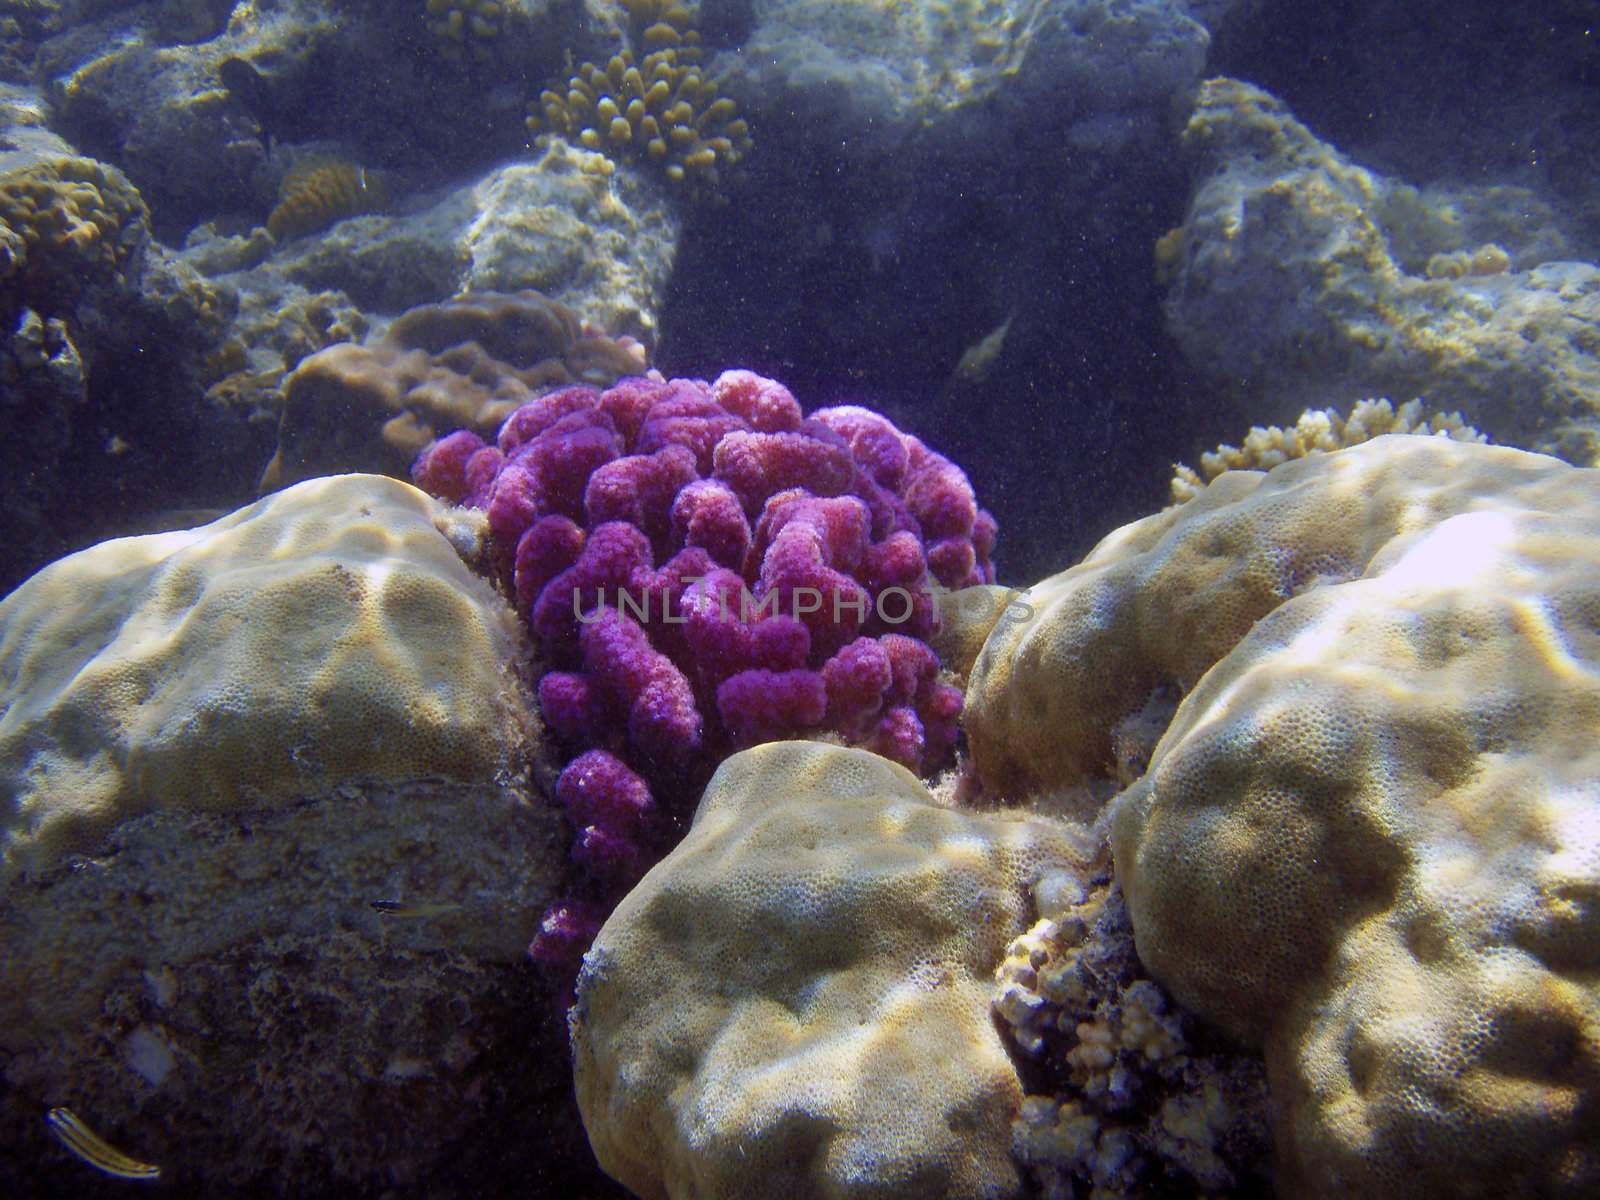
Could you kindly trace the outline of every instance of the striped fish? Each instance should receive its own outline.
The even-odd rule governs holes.
[[[135,1180],[154,1180],[160,1177],[159,1166],[140,1161],[124,1153],[107,1143],[68,1108],[57,1107],[49,1110],[46,1120],[55,1136],[67,1150],[86,1163],[113,1177]]]

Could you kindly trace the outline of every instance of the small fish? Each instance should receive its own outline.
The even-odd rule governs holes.
[[[1006,337],[1015,315],[1014,313],[983,338],[966,349],[955,368],[955,377],[965,383],[979,383],[986,377],[1003,348]]]
[[[49,1110],[46,1120],[52,1131],[65,1148],[84,1162],[109,1175],[120,1178],[139,1180],[152,1180],[160,1178],[160,1167],[132,1158],[111,1146],[85,1125],[77,1115],[67,1108],[57,1107]]]
[[[376,900],[369,902],[372,909],[381,915],[400,918],[423,919],[435,917],[459,910],[463,906],[456,902],[421,902],[409,905],[397,900]]]

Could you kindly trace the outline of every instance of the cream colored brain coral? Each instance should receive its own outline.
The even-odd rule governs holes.
[[[1082,564],[1023,595],[1036,616],[996,627],[973,674],[968,707],[974,757],[990,782],[1058,785],[1111,770],[1112,731],[1163,689],[1184,696],[1142,775],[1113,803],[1113,849],[1142,961],[1183,1006],[1265,1052],[1279,1121],[1282,1181],[1298,1196],[1593,1195],[1600,1181],[1600,633],[1600,473],[1520,451],[1436,438],[1384,436],[1350,449],[1288,462],[1267,473],[1227,471],[1190,503],[1117,531]]]
[[[686,839],[618,906],[586,959],[572,1017],[577,1095],[600,1165],[641,1197],[826,1196],[993,1197],[1018,1195],[1022,1183],[1009,1147],[1023,1089],[990,1018],[991,978],[1011,940],[1032,920],[1027,888],[1048,868],[1074,864],[1063,833],[1039,820],[967,814],[937,807],[914,775],[868,752],[800,741],[764,745],[727,759],[710,783]]]
[[[1114,846],[1144,962],[1187,1004],[1240,1036],[1266,1044],[1276,1100],[1285,1115],[1286,1167],[1299,1195],[1594,1195],[1600,1187],[1600,588],[1600,473],[1514,452],[1483,452],[1456,467],[1475,501],[1380,546],[1359,578],[1298,594],[1261,621],[1184,699],[1145,776],[1114,804]],[[1419,470],[1418,495],[1443,482]]]
[[[1432,527],[1450,516],[1495,504],[1502,493],[1555,469],[1550,458],[1436,437],[1386,435],[1351,449],[1287,462],[1270,472],[1227,470],[1190,502],[1124,526],[1103,539],[1082,562],[1018,595],[989,637],[972,672],[964,714],[973,756],[984,782],[1001,793],[1114,777],[1116,728],[1165,692],[1185,693],[1265,615],[1300,592],[1359,577],[1391,540]]]
[[[512,615],[439,530],[447,512],[422,492],[389,478],[354,475],[311,480],[198,529],[109,541],[43,569],[0,603],[0,833],[5,873],[45,868],[66,850],[81,848],[113,824],[158,806],[221,810],[267,805],[354,778],[406,779],[430,775],[479,781],[507,765],[522,742],[526,709],[510,671],[522,645]]]

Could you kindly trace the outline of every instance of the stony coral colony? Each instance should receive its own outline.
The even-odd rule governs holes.
[[[603,67],[586,61],[565,84],[543,90],[526,122],[532,134],[552,133],[595,153],[592,170],[611,175],[618,160],[656,164],[671,183],[716,187],[721,169],[740,161],[753,147],[747,121],[738,116],[733,99],[719,96],[717,84],[704,74],[698,32],[686,27],[687,13],[674,7],[636,35],[647,52],[638,61],[630,48],[619,50]]]
[[[653,790],[680,791],[736,749],[763,741],[823,737],[865,747],[924,774],[943,766],[955,744],[962,702],[929,641],[939,623],[934,589],[992,584],[996,525],[957,466],[869,409],[843,405],[804,416],[796,398],[778,381],[733,369],[712,382],[637,376],[607,388],[571,387],[545,394],[510,413],[492,444],[464,429],[429,445],[412,468],[415,483],[442,500],[484,510],[490,549],[488,567],[526,620],[540,657],[539,704],[547,729],[577,756],[563,769],[555,791],[576,832],[571,857],[587,877],[547,912],[529,952],[544,968],[573,973],[607,909],[669,841]]]

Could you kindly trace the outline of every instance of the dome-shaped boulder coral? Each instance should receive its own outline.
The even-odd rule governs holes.
[[[45,1111],[63,1106],[182,1194],[270,1191],[369,1194],[487,1152],[472,1131],[490,1126],[498,1106],[548,1113],[562,1105],[566,1081],[537,1068],[539,985],[525,964],[526,941],[560,876],[560,818],[532,792],[525,767],[539,746],[531,696],[513,672],[524,644],[512,611],[461,559],[477,542],[472,522],[392,478],[343,476],[306,482],[199,529],[109,541],[52,564],[0,603],[0,1046],[8,1084],[0,1100],[0,1189],[11,1195],[58,1194],[89,1171],[47,1144]]]
[[[1031,920],[1030,886],[1046,871],[1078,868],[1064,832],[1043,820],[964,813],[937,806],[912,773],[870,752],[807,742],[770,743],[728,758],[710,781],[687,837],[629,894],[604,925],[580,975],[572,1024],[579,1106],[601,1165],[640,1197],[1005,1197],[1021,1195],[1020,1170],[1011,1155],[1012,1127],[1023,1090],[991,1017],[992,977],[1010,942]]]
[[[1082,563],[1026,592],[985,643],[968,688],[969,735],[978,771],[997,790],[1057,789],[1114,776],[1130,785],[1111,804],[1112,846],[1142,962],[1182,1006],[1265,1056],[1276,1110],[1281,1177],[1301,1196],[1592,1195],[1600,1185],[1600,858],[1594,833],[1600,816],[1600,473],[1527,452],[1438,437],[1385,435],[1351,448],[1292,460],[1267,472],[1226,470],[1188,502],[1112,533]],[[1153,725],[1135,762],[1123,760],[1127,729],[1140,720]]]

